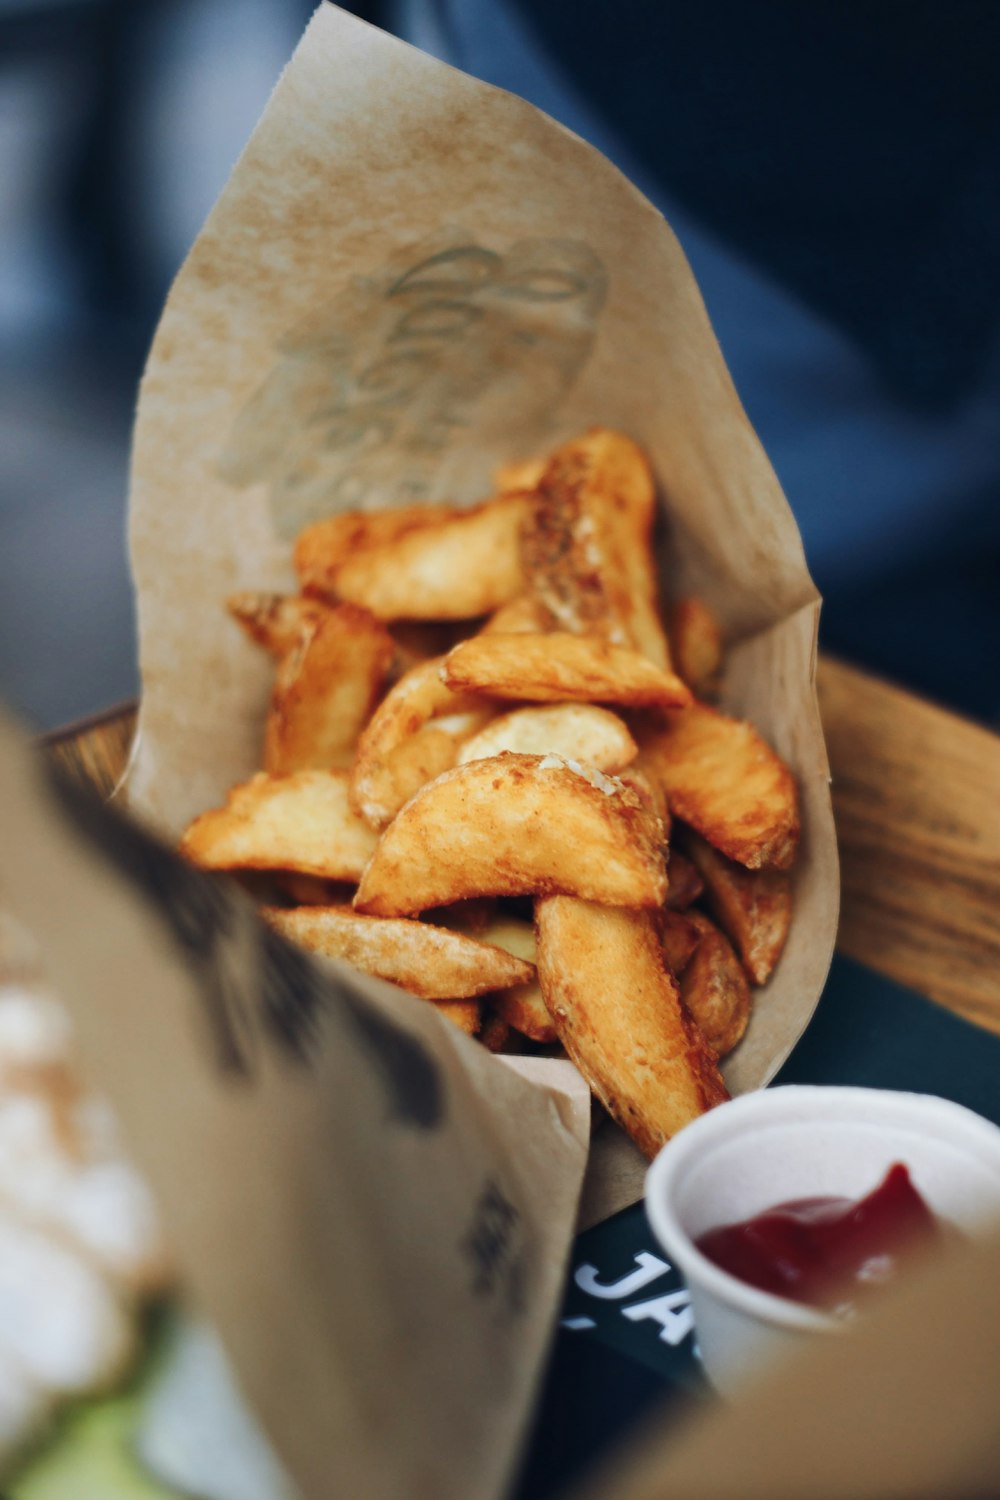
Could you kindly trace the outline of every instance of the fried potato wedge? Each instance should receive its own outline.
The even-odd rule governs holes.
[[[419,788],[455,764],[460,740],[486,723],[495,710],[481,698],[470,698],[453,692],[441,679],[442,658],[435,658],[414,666],[392,687],[361,734],[351,778],[351,797],[358,812],[376,829],[384,828]],[[436,726],[431,721],[437,716],[445,716]]]
[[[687,1010],[699,1028],[714,1056],[721,1058],[730,1052],[742,1038],[749,1020],[751,1008],[751,994],[746,974],[729,940],[703,913],[693,910],[685,915],[701,932],[700,940],[679,978],[681,997]]]
[[[661,914],[659,921],[659,936],[668,968],[676,979],[682,974],[699,943],[702,935],[700,927],[692,917],[682,912],[667,910]]]
[[[276,656],[281,657],[298,647],[307,629],[320,623],[329,612],[329,607],[322,600],[296,595],[256,592],[242,592],[229,596],[225,602],[227,610],[253,640]]]
[[[627,766],[636,754],[635,742],[622,720],[610,711],[592,704],[562,703],[513,710],[494,719],[463,743],[458,754],[458,764],[499,754],[505,751],[540,755],[555,754],[594,765],[603,772],[615,773]]]
[[[688,688],[670,672],[660,669],[635,651],[564,631],[545,633],[480,634],[460,643],[443,659],[442,678],[454,691],[485,693],[500,698],[537,702],[584,701],[635,707],[687,705],[691,700]]]
[[[203,813],[186,829],[179,851],[191,861],[208,869],[268,869],[291,870],[335,880],[357,881],[376,846],[376,835],[349,805],[347,772],[312,770],[274,778],[263,772],[231,790],[224,807]]]
[[[347,516],[319,523],[300,534],[295,550],[295,563],[305,591],[363,605],[380,619],[449,620],[474,618],[494,611],[523,591],[524,581],[520,558],[519,534],[532,502],[523,495],[503,495],[466,510],[452,507],[428,516],[424,507],[406,512],[408,524],[376,526],[374,516],[354,517],[354,530],[349,529]]]
[[[594,770],[575,769],[558,758],[508,754],[455,767],[416,794],[384,832],[359,885],[354,908],[380,916],[408,915],[477,895],[576,893],[594,901],[641,907],[660,906],[666,891],[662,827],[628,788]]]
[[[683,911],[699,898],[704,890],[704,881],[693,863],[672,845],[668,863],[668,890],[665,905],[669,910]]]
[[[682,712],[669,712],[632,728],[640,747],[640,764],[660,781],[673,812],[729,858],[752,869],[768,867],[787,869],[794,860],[800,833],[798,794],[791,770],[749,723],[733,719],[704,704],[696,702]]]
[[[784,947],[791,924],[792,904],[791,882],[788,874],[779,870],[750,870],[729,860],[691,830],[684,830],[684,848],[704,882],[708,904],[719,924],[735,946],[751,979],[758,985],[765,984],[774,969]],[[677,856],[671,852],[671,866]]]
[[[721,628],[714,614],[700,599],[693,597],[678,601],[669,612],[670,641],[674,668],[698,698],[714,698],[719,688],[723,662],[723,642]]]
[[[657,603],[657,582],[651,542],[655,511],[655,494],[648,464],[639,447],[618,432],[597,428],[555,451],[537,483],[537,502],[526,515],[521,544],[524,569],[533,589],[553,614],[559,627],[573,632],[596,635],[613,644],[632,647],[664,670],[670,666],[670,654]]]
[[[357,740],[379,698],[396,653],[396,645],[384,626],[362,607],[344,603],[323,613],[321,618],[304,628],[299,644],[285,656],[278,667],[265,732],[264,769],[272,774],[285,774],[299,770],[342,768],[351,765]]]
[[[561,1042],[604,1106],[648,1158],[687,1123],[727,1097],[725,1086],[702,1037],[682,1008],[677,984],[666,968],[654,913],[611,908],[557,895],[536,902],[537,965],[542,991]]]
[[[482,1003],[478,998],[435,1002],[437,1011],[468,1036],[478,1036],[482,1026]]]
[[[482,635],[521,633],[542,633],[553,629],[555,623],[552,616],[539,599],[529,593],[519,595],[490,616],[478,633]]]
[[[484,939],[531,963],[533,972],[531,979],[498,992],[492,1002],[496,1013],[516,1031],[534,1041],[549,1045],[557,1040],[557,1033],[548,1012],[534,968],[535,950],[535,935],[533,925],[527,921],[498,916],[488,924],[483,934]]]
[[[546,456],[538,458],[511,462],[503,465],[496,471],[495,484],[498,492],[502,494],[536,490],[549,461]]]
[[[469,998],[534,979],[534,965],[499,946],[478,941],[455,931],[408,919],[385,919],[361,915],[348,908],[332,906],[291,909],[267,908],[261,912],[267,922],[286,937],[315,953],[344,960],[367,974],[392,982],[420,997],[435,1000]]]

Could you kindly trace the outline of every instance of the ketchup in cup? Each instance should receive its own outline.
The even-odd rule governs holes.
[[[912,1183],[906,1165],[894,1163],[883,1180],[871,1193],[857,1201],[839,1197],[814,1197],[780,1203],[750,1219],[710,1229],[696,1241],[698,1249],[717,1266],[755,1288],[829,1311],[850,1310],[856,1298],[895,1279],[900,1264],[939,1241],[942,1228]]]

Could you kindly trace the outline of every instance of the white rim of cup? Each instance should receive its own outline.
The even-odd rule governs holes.
[[[1000,1128],[965,1107],[934,1095],[890,1090],[818,1085],[786,1085],[740,1095],[693,1121],[663,1147],[649,1167],[645,1180],[645,1209],[655,1235],[689,1283],[698,1282],[720,1300],[745,1313],[791,1328],[835,1334],[848,1326],[847,1321],[801,1303],[755,1288],[720,1268],[697,1248],[673,1209],[673,1189],[686,1166],[712,1144],[759,1117],[772,1124],[794,1119],[805,1105],[809,1120],[852,1118],[852,1106],[863,1105],[866,1118],[881,1115],[900,1123],[909,1122],[928,1134],[935,1118],[966,1135],[970,1150],[983,1149],[1000,1164]],[[815,1103],[829,1107],[814,1111]]]

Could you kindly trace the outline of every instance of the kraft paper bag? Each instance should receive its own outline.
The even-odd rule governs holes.
[[[540,1080],[531,1059],[508,1067],[437,1017],[432,1006],[340,966],[320,965],[267,929],[239,889],[195,871],[87,790],[56,775],[0,714],[0,901],[38,942],[48,976],[73,1016],[83,1063],[114,1104],[134,1156],[156,1195],[184,1283],[220,1335],[238,1380],[303,1500],[353,1495],[379,1500],[491,1500],[501,1492],[516,1456],[556,1311],[586,1155],[590,1097],[570,1064]]]
[[[757,996],[748,1034],[723,1069],[733,1093],[761,1086],[773,1076],[810,1019],[828,970],[837,922],[839,879],[826,758],[814,689],[818,601],[791,512],[735,393],[686,259],[664,219],[603,156],[524,101],[465,76],[328,4],[316,14],[170,292],[141,386],[131,472],[131,550],[137,594],[142,692],[138,739],[125,790],[133,809],[171,838],[258,768],[273,665],[224,613],[223,598],[234,590],[292,590],[291,544],[299,528],[338,509],[382,507],[433,499],[469,504],[491,494],[498,464],[534,455],[597,423],[625,431],[648,451],[664,504],[662,569],[667,593],[698,592],[719,615],[731,644],[722,707],[753,722],[793,767],[801,790],[804,837],[795,875],[795,917],[787,948],[773,979]],[[596,1219],[640,1195],[644,1162],[616,1129],[599,1131],[585,1217]]]

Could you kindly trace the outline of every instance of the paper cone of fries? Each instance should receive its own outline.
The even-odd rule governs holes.
[[[663,906],[663,876],[707,888],[711,911],[672,912],[660,934],[669,980],[645,945],[651,917],[614,937],[654,1010],[674,1015],[673,1050],[698,1049],[680,1016],[694,1013],[710,1046],[685,1066],[686,1118],[721,1095],[715,1056],[733,1093],[766,1083],[810,1019],[833,951],[839,875],[814,677],[818,601],[791,512],[735,394],[684,255],[660,214],[598,153],[523,101],[472,80],[328,5],[318,11],[170,293],[143,381],[135,438],[130,516],[143,689],[138,741],[126,787],[131,806],[174,840],[200,815],[187,854],[214,868],[285,867],[295,874],[270,905],[354,902],[356,914],[408,922],[447,906],[445,925],[463,925],[456,902],[552,896],[634,910]],[[613,1003],[575,1027],[540,1009],[421,989],[412,963],[374,969],[453,1006],[452,1019],[501,1045],[513,1015],[533,1046],[558,1036],[612,1114],[627,1126],[640,1082],[619,1067],[629,1024],[607,1043]],[[612,1131],[598,1133],[605,1180],[587,1212],[605,1212],[639,1193],[641,1158]],[[660,849],[632,807],[631,878],[612,882],[622,844],[603,814],[648,795],[651,783]],[[594,963],[567,978],[577,994],[605,989],[609,937],[586,923]],[[357,959],[370,935],[341,915],[310,945]],[[505,754],[522,755],[494,797],[476,767]],[[557,937],[576,928],[550,921],[542,974],[567,976]],[[557,766],[545,754],[612,778],[616,800]],[[648,1150],[672,1127],[650,1119],[630,1133]],[[719,697],[706,707],[718,671],[718,630],[726,642]],[[635,1049],[642,1058],[663,1047],[641,1026]]]

